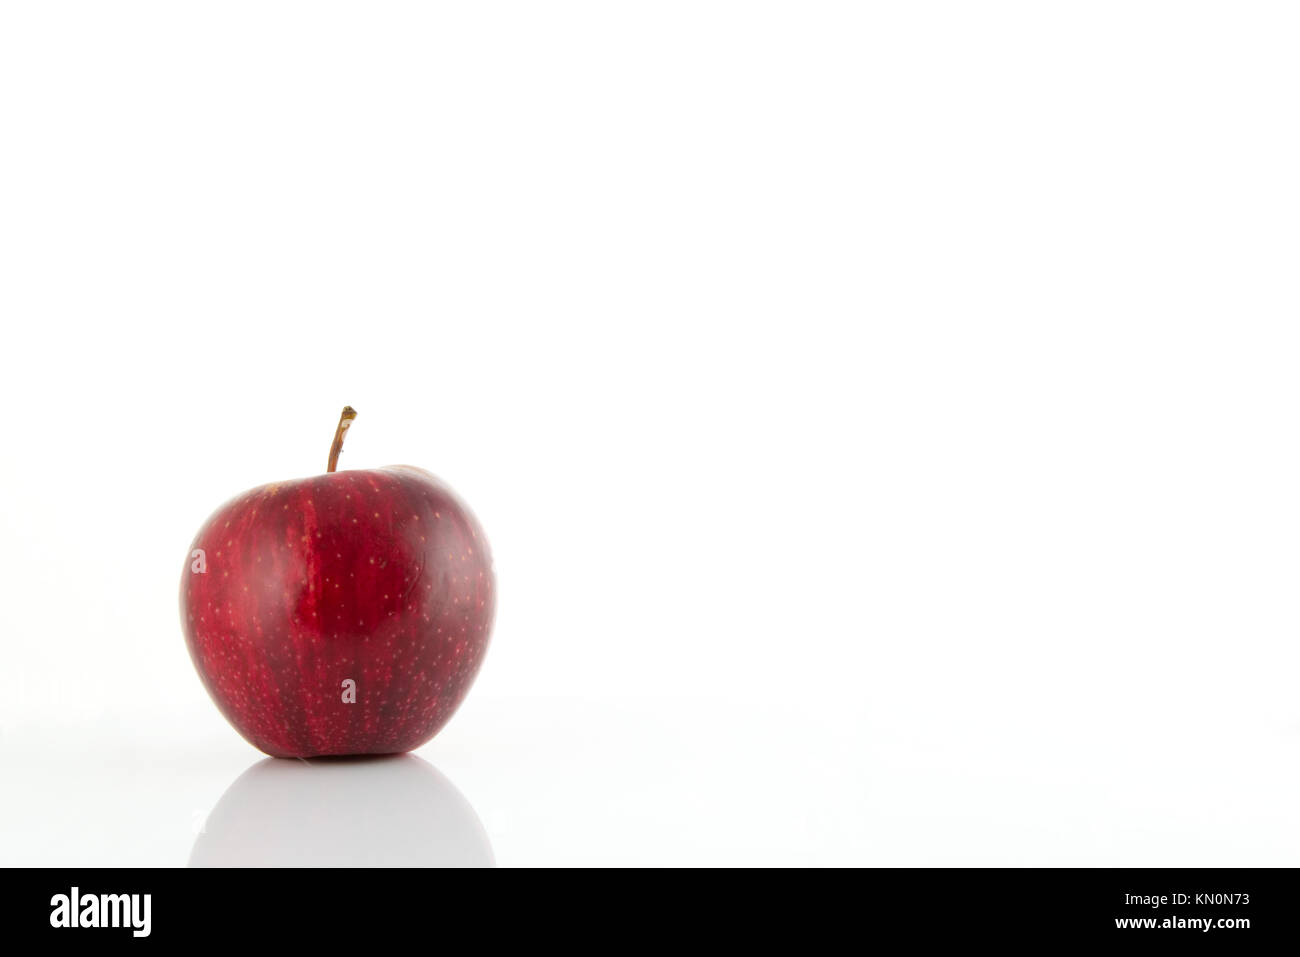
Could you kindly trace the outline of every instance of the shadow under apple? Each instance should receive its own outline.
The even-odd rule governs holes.
[[[472,807],[448,779],[425,761],[411,754],[378,757],[299,760],[268,758],[249,767],[226,790],[195,841],[188,864],[192,867],[492,867],[495,863],[489,839]]]

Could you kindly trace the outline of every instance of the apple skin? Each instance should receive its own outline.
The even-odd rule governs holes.
[[[395,466],[370,470],[348,470],[262,486],[239,495],[215,511],[194,539],[180,586],[181,617],[188,649],[204,686],[224,716],[252,744],[273,757],[302,757],[397,753],[420,747],[442,728],[466,696],[486,653],[495,607],[495,585],[488,543],[475,518],[448,487],[420,468]],[[344,681],[355,681],[355,702],[347,702]]]

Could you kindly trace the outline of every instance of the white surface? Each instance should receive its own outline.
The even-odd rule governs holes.
[[[495,640],[477,687],[447,730],[419,753],[447,779],[408,791],[371,765],[336,768],[320,817],[331,832],[370,787],[470,841],[479,820],[497,864],[706,863],[1294,865],[1300,862],[1300,610],[1298,156],[1296,11],[1281,4],[478,4],[466,6],[231,3],[209,8],[130,4],[7,5],[0,12],[0,382],[0,662],[0,864],[186,864],[228,787],[258,759],[208,703],[180,641],[175,598],[187,543],[208,512],[239,489],[322,470],[339,406],[358,407],[343,467],[412,462],[441,474],[472,504],[492,539],[501,589]],[[273,813],[241,788],[230,804],[255,825]],[[316,850],[307,824],[285,858]],[[404,836],[370,830],[377,853]]]

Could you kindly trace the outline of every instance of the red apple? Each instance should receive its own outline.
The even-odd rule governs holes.
[[[348,406],[339,424],[325,475],[261,486],[235,497],[210,516],[192,543],[181,585],[181,618],[190,655],[205,687],[227,720],[251,743],[271,756],[298,757],[406,752],[426,742],[444,726],[465,697],[483,661],[494,615],[495,585],[488,543],[475,518],[446,485],[424,470],[408,466],[335,472],[344,435],[356,413]]]

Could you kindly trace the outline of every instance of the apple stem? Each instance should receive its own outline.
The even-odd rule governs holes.
[[[357,413],[351,406],[344,406],[335,434],[329,455],[327,472],[332,473],[336,471],[338,461],[342,448],[345,435]]]

